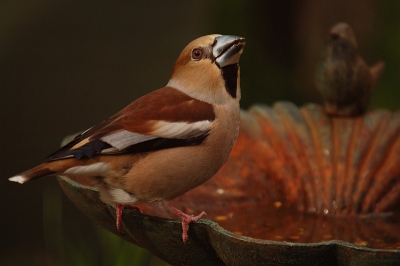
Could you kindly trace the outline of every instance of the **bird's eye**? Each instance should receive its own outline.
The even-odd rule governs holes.
[[[202,59],[203,55],[203,51],[199,48],[194,48],[196,49],[193,49],[192,53],[192,57],[194,60],[198,60]]]
[[[331,39],[333,40],[337,40],[341,37],[336,33],[332,33],[331,35]]]

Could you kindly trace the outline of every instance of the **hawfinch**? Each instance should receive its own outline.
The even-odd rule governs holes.
[[[127,207],[139,210],[134,204],[142,203],[159,202],[181,218],[183,231],[182,238],[186,243],[189,223],[200,219],[205,213],[195,216],[186,214],[168,204],[168,201],[200,185],[210,179],[225,162],[238,136],[240,117],[239,101],[241,96],[240,87],[239,67],[238,63],[245,44],[244,38],[236,36],[208,35],[197,39],[188,44],[178,57],[167,85],[136,100],[111,117],[79,134],[69,143],[47,157],[44,163],[9,179],[22,184],[32,179],[48,175],[85,176],[99,191],[102,202],[116,206],[117,214],[117,229],[121,230],[122,211]]]
[[[366,111],[371,97],[372,87],[377,81],[383,72],[385,66],[383,62],[379,62],[370,68],[359,54],[355,36],[351,27],[345,23],[339,23],[331,28],[329,35],[324,48],[321,60],[317,69],[317,76],[316,85],[323,97],[326,113],[339,116],[355,116],[362,115]]]

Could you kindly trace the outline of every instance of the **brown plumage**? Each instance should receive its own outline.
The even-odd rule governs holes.
[[[181,218],[183,230],[182,237],[186,243],[189,223],[202,217],[205,213],[194,216],[185,214],[169,205],[167,201],[174,198],[203,183],[213,176],[225,162],[238,135],[240,115],[239,103],[240,97],[239,67],[238,62],[244,46],[243,38],[235,36],[208,35],[195,40],[188,45],[179,56],[167,86],[143,96],[101,123],[76,136],[74,140],[46,158],[42,164],[9,179],[22,184],[32,179],[47,175],[83,176],[99,189],[101,200],[106,203],[115,205],[117,210],[117,226],[120,231],[122,211],[127,206],[136,209],[133,205],[139,203],[160,202]]]

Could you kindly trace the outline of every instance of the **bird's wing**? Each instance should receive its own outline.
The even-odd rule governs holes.
[[[79,159],[86,158],[90,158],[97,154],[110,154],[130,152],[145,152],[174,147],[194,145],[200,144],[207,137],[210,126],[215,117],[212,105],[202,101],[197,100],[171,87],[164,87],[146,95],[133,102],[122,110],[96,126],[90,128],[77,136],[69,143],[57,151],[47,157],[44,161],[49,161],[73,157]]]

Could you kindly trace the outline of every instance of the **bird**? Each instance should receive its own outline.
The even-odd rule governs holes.
[[[385,64],[381,61],[369,67],[359,53],[356,38],[353,29],[347,23],[341,22],[331,28],[323,50],[321,58],[317,68],[316,81],[316,85],[322,96],[326,113],[333,116],[348,116],[350,117],[359,116],[365,113],[369,104],[372,92],[372,88],[377,82],[384,70]]]
[[[239,59],[245,46],[245,39],[240,36],[212,34],[195,39],[184,48],[175,63],[169,80],[165,87],[155,90],[137,99],[121,110],[107,119],[79,134],[70,142],[45,158],[41,164],[8,179],[21,184],[46,175],[83,176],[99,190],[100,200],[107,204],[114,205],[116,210],[116,227],[121,234],[121,222],[123,210],[129,208],[140,211],[138,204],[158,202],[179,217],[182,222],[182,239],[185,244],[188,239],[189,223],[194,222],[206,215],[204,211],[198,215],[189,215],[170,205],[168,201],[179,196],[209,180],[224,164],[238,136],[240,121],[240,100],[241,96]]]

